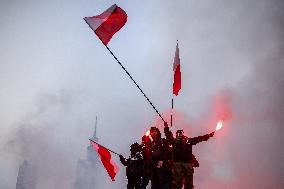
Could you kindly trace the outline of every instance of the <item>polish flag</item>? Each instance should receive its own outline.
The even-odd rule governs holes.
[[[173,89],[173,94],[178,95],[179,91],[181,88],[181,69],[180,65],[179,50],[178,44],[177,43],[176,48],[174,60],[173,67],[174,74]]]
[[[105,11],[99,15],[91,17],[85,17],[84,19],[89,26],[95,33],[97,35],[104,45],[107,45],[110,40],[111,40],[112,36],[122,28],[125,24],[127,20],[127,15],[124,10],[119,7],[115,4],[109,8]]]
[[[90,141],[91,145],[93,149],[97,152],[104,166],[112,180],[113,181],[115,181],[115,177],[117,172],[118,172],[119,168],[115,163],[115,162],[112,161],[110,152],[107,149],[91,140]]]

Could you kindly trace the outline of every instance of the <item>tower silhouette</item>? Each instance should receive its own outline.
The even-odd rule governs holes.
[[[34,189],[36,188],[37,180],[37,168],[33,165],[29,164],[27,160],[23,160],[25,161],[20,165],[17,179],[16,188],[17,189]]]
[[[86,157],[85,159],[79,159],[77,163],[76,174],[76,176],[74,184],[74,189],[94,189],[96,185],[96,176],[97,172],[96,171],[98,164],[98,157],[97,153],[93,150],[91,145],[90,144],[87,148],[87,152]],[[98,120],[96,115],[95,125],[93,135],[91,139],[97,142],[98,142],[97,131]]]

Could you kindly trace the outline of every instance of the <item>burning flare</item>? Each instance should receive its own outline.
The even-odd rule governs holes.
[[[216,131],[220,130],[223,126],[223,120],[222,122],[221,120],[217,122]]]
[[[147,136],[151,135],[150,134],[150,130],[147,130],[145,134]]]

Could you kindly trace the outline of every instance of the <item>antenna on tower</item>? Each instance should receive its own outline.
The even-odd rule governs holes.
[[[93,136],[93,138],[96,142],[98,140],[97,135],[97,126],[98,122],[97,117],[96,115],[95,124]]]

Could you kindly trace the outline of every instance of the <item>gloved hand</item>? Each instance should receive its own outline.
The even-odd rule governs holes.
[[[169,127],[167,122],[164,122],[164,127]]]
[[[208,135],[210,136],[208,137],[213,137],[215,133],[215,131],[214,131]]]

